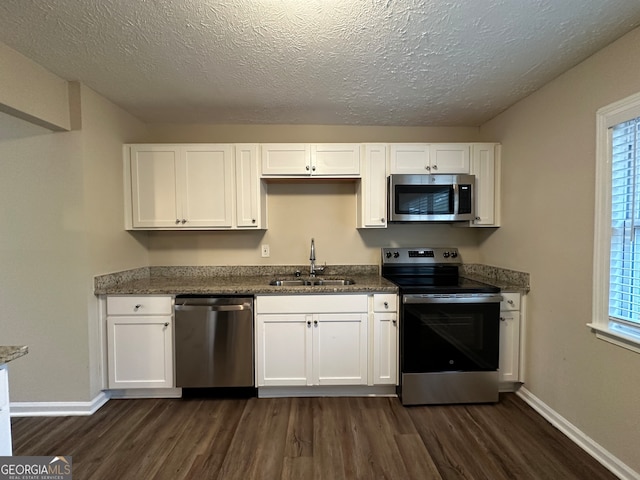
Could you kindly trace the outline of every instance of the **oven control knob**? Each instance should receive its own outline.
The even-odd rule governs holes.
[[[399,252],[394,252],[393,256],[395,257],[393,258],[399,258],[400,255]]]
[[[450,254],[448,251],[444,251],[446,252],[443,252],[443,257],[445,258],[449,258]]]
[[[392,254],[391,252],[386,252],[385,254],[386,258],[391,258]]]
[[[458,255],[459,254],[455,251],[452,251],[450,254],[451,258],[456,258]]]

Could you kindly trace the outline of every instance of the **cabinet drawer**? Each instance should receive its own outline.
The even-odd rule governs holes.
[[[503,311],[520,310],[520,293],[502,293],[503,299],[499,308]]]
[[[373,294],[373,310],[376,312],[396,312],[397,299],[397,295],[393,294]]]
[[[172,314],[172,297],[168,296],[107,296],[107,315],[163,315]]]
[[[290,295],[256,296],[255,313],[260,314],[274,314],[297,313],[311,314],[316,313],[367,313],[368,309],[368,296],[364,294],[336,295],[299,295]]]

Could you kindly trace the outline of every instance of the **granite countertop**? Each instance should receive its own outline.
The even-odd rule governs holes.
[[[299,270],[303,273],[301,279],[307,279],[306,267],[286,266],[280,267],[145,267],[95,278],[94,293],[98,295],[131,294],[183,294],[224,295],[236,294],[243,295],[268,294],[341,293],[364,293],[368,292],[397,293],[398,289],[396,285],[381,277],[378,272],[378,266],[328,266],[326,275],[319,275],[318,278],[325,279],[339,278],[352,280],[354,284],[341,286],[273,286],[268,283],[275,279],[295,279],[294,271]]]
[[[23,356],[28,353],[28,346],[0,346],[0,364],[4,364]]]
[[[530,277],[528,273],[491,266],[479,264],[463,264],[460,268],[460,273],[463,277],[492,285],[500,288],[502,292],[518,292],[526,295],[530,289]]]
[[[349,293],[398,293],[398,287],[380,276],[378,265],[335,265],[327,266],[326,273],[317,277],[325,279],[339,278],[352,280],[354,284],[341,286],[273,286],[268,283],[275,279],[295,279],[294,271],[302,272],[301,279],[308,278],[308,265],[302,266],[206,266],[144,267],[95,277],[93,292],[97,295],[138,294],[143,295],[176,295],[180,294],[217,295],[292,294]],[[497,267],[478,264],[465,264],[460,267],[460,276],[494,285],[506,292],[519,292],[525,294],[529,292],[529,274]]]

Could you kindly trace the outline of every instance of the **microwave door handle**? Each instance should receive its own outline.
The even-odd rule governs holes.
[[[457,182],[454,182],[452,186],[453,188],[453,192],[454,202],[452,215],[457,215],[459,211],[459,186]]]

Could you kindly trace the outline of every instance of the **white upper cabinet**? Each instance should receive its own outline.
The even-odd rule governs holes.
[[[411,143],[407,144],[391,144],[390,151],[390,174],[396,174],[468,174],[470,167],[470,145],[465,143],[437,144]]]
[[[233,223],[233,193],[234,171],[233,147],[229,145],[189,145],[181,148],[182,152],[181,157],[184,164],[178,167],[178,186],[182,188],[182,195],[178,195],[178,204],[182,203],[182,213],[179,217],[182,225],[190,227],[209,227],[230,228]]]
[[[471,222],[471,226],[478,227],[496,227],[500,226],[500,154],[501,148],[499,144],[491,143],[478,143],[472,145],[472,156],[470,173],[476,177],[475,201],[476,219]]]
[[[387,144],[367,144],[363,147],[362,170],[362,177],[357,188],[357,228],[385,228],[387,224],[387,178],[386,171],[388,160],[388,153],[389,149]]]
[[[236,221],[238,229],[255,229],[266,228],[266,189],[264,183],[259,180],[259,164],[258,157],[259,153],[257,144],[240,144],[235,146],[236,200]]]
[[[261,144],[262,175],[266,177],[289,176],[320,176],[353,178],[360,176],[360,144],[300,144],[289,143],[285,144]]]
[[[258,145],[197,144],[178,145],[125,145],[125,216],[127,229],[202,229],[265,228],[266,216],[264,187],[258,178]]]
[[[310,168],[310,145],[306,144],[261,144],[262,175],[276,176],[301,175],[308,175],[311,173]]]
[[[130,194],[134,228],[157,227],[174,227],[180,224],[180,220],[182,216],[181,205],[178,204],[178,184],[177,174],[180,154],[179,148],[173,145],[146,145],[144,146],[132,146],[130,152],[130,168],[125,168],[125,179],[128,173],[131,184],[130,188],[125,190],[125,195]]]
[[[311,162],[311,169],[312,175],[327,176],[360,176],[360,144],[316,144],[310,146]]]

